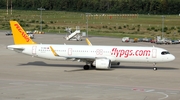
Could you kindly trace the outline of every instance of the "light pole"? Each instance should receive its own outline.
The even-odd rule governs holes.
[[[46,10],[45,9],[41,7],[41,8],[36,9],[39,10],[40,10],[40,30],[42,34],[42,10]]]
[[[11,1],[11,16],[12,14],[12,0]]]
[[[88,19],[89,19],[88,15],[92,14],[90,13],[84,13],[86,14],[87,22],[86,21],[87,25],[86,29],[87,31],[87,38],[88,36]]]
[[[162,17],[162,40],[163,38],[164,26],[164,20],[165,16],[163,14]]]
[[[8,14],[8,0],[7,1],[7,16]]]

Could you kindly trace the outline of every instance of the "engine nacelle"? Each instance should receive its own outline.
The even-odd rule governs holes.
[[[109,69],[111,66],[111,61],[108,59],[96,59],[93,64],[94,65],[96,66],[96,69]]]

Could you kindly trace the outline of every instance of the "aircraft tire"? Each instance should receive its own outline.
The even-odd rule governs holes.
[[[154,67],[153,70],[156,71],[157,69],[157,67]]]
[[[84,70],[89,70],[90,68],[90,66],[88,65],[84,65],[83,69],[84,67]]]

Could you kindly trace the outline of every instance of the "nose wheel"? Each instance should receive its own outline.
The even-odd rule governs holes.
[[[154,68],[153,69],[155,72],[157,70],[156,63],[153,63]]]
[[[157,67],[154,67],[153,70],[156,71],[157,69]]]

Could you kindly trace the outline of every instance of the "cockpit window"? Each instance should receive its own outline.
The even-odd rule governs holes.
[[[168,51],[164,51],[160,53],[163,55],[170,54]]]

